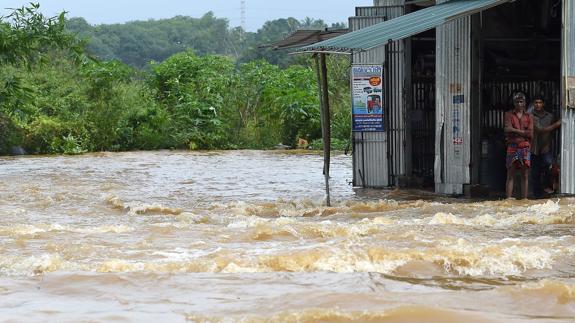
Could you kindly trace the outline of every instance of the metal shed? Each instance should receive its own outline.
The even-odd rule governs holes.
[[[436,4],[415,10],[403,0],[374,0],[374,7],[356,8],[356,17],[350,18],[350,33],[297,49],[302,52],[340,53],[352,54],[352,64],[380,64],[385,67],[386,127],[383,132],[354,131],[354,184],[358,186],[375,187],[400,184],[402,177],[409,177],[416,172],[429,173],[429,157],[425,157],[423,163],[416,157],[431,155],[424,150],[430,145],[419,142],[417,130],[432,119],[421,116],[433,112],[433,134],[423,138],[433,137],[433,183],[436,192],[446,194],[461,194],[473,184],[485,184],[498,173],[488,167],[489,161],[486,157],[497,142],[487,138],[487,129],[496,128],[501,124],[505,103],[503,99],[499,105],[484,103],[496,91],[501,98],[518,89],[535,92],[545,90],[550,97],[551,104],[562,117],[560,144],[556,149],[561,161],[561,192],[575,195],[575,0],[561,0],[560,35],[556,36],[561,58],[557,60],[557,76],[558,82],[535,76],[514,80],[509,75],[507,79],[489,78],[497,73],[486,71],[485,47],[495,53],[506,44],[499,39],[487,39],[490,33],[484,31],[495,28],[504,16],[509,17],[524,6],[557,6],[546,0],[534,4],[527,0],[437,0]],[[434,41],[434,80],[418,79],[413,70],[420,62],[414,63],[414,48],[426,41]],[[421,102],[434,101],[432,109],[418,110]],[[542,36],[536,40],[543,43],[556,41]],[[427,64],[423,55],[421,66]],[[505,62],[495,54],[495,59]]]

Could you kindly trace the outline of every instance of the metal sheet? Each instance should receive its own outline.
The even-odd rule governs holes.
[[[354,186],[368,187],[373,188],[390,186],[389,177],[388,144],[388,134],[385,132],[353,132],[353,182]],[[364,8],[358,9],[358,13],[362,16],[349,18],[349,26],[351,31],[362,29],[395,17],[403,14],[403,7],[396,7],[397,4],[403,4],[404,0],[393,0],[394,7]],[[352,64],[379,64],[383,65],[386,57],[385,49],[384,45],[370,50],[359,53],[355,53],[352,57]],[[391,118],[390,113],[386,113],[385,118]],[[388,76],[384,75],[385,82],[388,82]],[[397,51],[397,47],[392,50]],[[398,61],[393,64],[399,64]],[[370,14],[375,16],[368,16]]]
[[[568,194],[575,194],[575,108],[567,107],[572,104],[571,100],[575,100],[575,84],[571,81],[575,79],[575,0],[563,0],[563,22],[562,45],[562,94],[561,92],[563,110],[562,114],[561,137],[561,192]]]
[[[266,45],[260,47],[270,47],[275,50],[280,49],[286,49],[303,46],[315,43],[321,41],[333,38],[349,32],[349,29],[323,30],[307,30],[301,29],[294,32],[287,37],[279,41]]]
[[[385,132],[353,132],[353,186],[375,188],[388,186],[387,136]],[[379,64],[383,65],[385,58],[385,49],[384,46],[360,53],[352,55],[352,64]],[[374,17],[350,17],[349,22],[350,30],[358,30],[378,23],[384,21],[385,17],[380,16]]]
[[[436,192],[444,194],[463,194],[463,184],[470,184],[470,142],[471,138],[470,119],[471,57],[471,17],[464,17],[437,27],[436,32],[436,83],[437,89],[436,112],[436,143],[435,176]]]
[[[354,145],[353,158],[354,171],[353,182],[354,186],[368,187],[373,188],[384,187],[388,187],[388,167],[386,155],[387,153],[387,137],[385,132],[353,132],[353,147]]]
[[[385,50],[384,46],[380,46],[373,49],[361,52],[353,53],[352,58],[352,62],[359,64],[361,63],[368,64],[383,64],[385,57]],[[378,16],[374,17],[349,17],[349,26],[351,31],[357,30],[385,21],[386,17],[382,16]]]
[[[392,19],[390,18],[394,16],[389,11],[394,9],[393,6],[374,6],[370,7],[356,7],[355,12],[355,16],[358,17],[376,17],[376,16],[385,18],[384,21],[387,20]],[[398,5],[402,8],[403,8],[403,5]]]
[[[403,6],[405,2],[404,0],[374,0],[373,2],[374,6],[387,7],[399,6]]]
[[[306,52],[349,52],[367,50],[380,46],[391,41],[399,40],[434,28],[444,23],[455,20],[461,17],[467,16],[510,1],[511,0],[454,0],[450,1],[442,1],[443,3],[433,6],[387,21],[356,31],[308,46],[302,47],[297,51]]]

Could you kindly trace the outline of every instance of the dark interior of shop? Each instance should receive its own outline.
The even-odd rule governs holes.
[[[529,106],[532,96],[542,95],[546,102],[546,110],[559,117],[560,93],[559,94],[561,39],[561,0],[519,0],[489,9],[475,16],[479,21],[480,30],[472,32],[480,32],[480,48],[473,49],[480,51],[481,117],[481,145],[471,149],[479,149],[481,157],[479,176],[479,183],[493,191],[504,192],[506,172],[505,164],[504,112],[512,108],[512,97],[514,93],[520,91],[526,94]],[[412,168],[413,176],[421,178],[425,187],[433,187],[433,167],[435,139],[435,29],[411,37],[411,51],[412,99],[411,110]],[[553,149],[556,158],[559,145],[559,135],[556,131]],[[413,5],[409,9],[413,11],[423,8]]]
[[[427,31],[410,38],[411,48],[411,67],[412,81],[411,96],[412,100],[410,118],[410,127],[412,146],[412,173],[414,177],[419,179],[418,183],[425,188],[434,188],[435,125],[435,66],[436,62],[435,51],[436,42],[435,41],[435,29]],[[410,11],[420,10],[425,7],[414,5],[409,6]]]
[[[559,117],[560,89],[561,4],[560,0],[520,0],[484,11],[481,16],[481,64],[482,68],[481,133],[481,159],[480,182],[493,190],[504,191],[506,172],[505,163],[504,112],[512,107],[512,95],[519,91],[526,93],[529,110],[533,96],[542,95],[546,102],[546,110]],[[554,143],[554,156],[558,152],[559,135],[556,131]]]

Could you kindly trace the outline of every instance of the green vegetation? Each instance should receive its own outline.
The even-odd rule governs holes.
[[[158,21],[132,22],[124,25],[90,26],[81,17],[66,21],[63,14],[49,19],[38,12],[38,4],[15,10],[9,17],[0,17],[0,154],[8,154],[13,146],[20,146],[30,153],[54,153],[77,154],[91,151],[175,148],[194,149],[230,149],[243,148],[266,149],[280,143],[294,146],[299,137],[312,142],[321,137],[317,85],[311,57],[289,56],[285,53],[257,48],[258,44],[271,42],[280,39],[298,28],[324,26],[323,22],[310,19],[300,22],[292,18],[268,22],[256,33],[245,33],[240,29],[229,29],[226,20],[216,18],[210,13],[199,19],[180,17]],[[349,139],[350,129],[348,62],[346,58],[330,57],[332,122],[333,141],[343,148]]]
[[[227,19],[217,18],[210,12],[199,18],[179,16],[168,19],[141,21],[136,21],[120,24],[91,26],[82,18],[70,18],[66,24],[67,30],[83,39],[89,39],[86,49],[91,54],[103,60],[118,60],[137,68],[147,68],[150,61],[160,62],[177,53],[191,49],[199,56],[208,55],[220,55],[229,57],[238,63],[244,63],[260,59],[264,59],[273,64],[285,67],[294,63],[297,59],[283,52],[261,46],[272,43],[285,37],[299,29],[321,29],[328,26],[321,20],[307,19],[300,21],[293,18],[281,19],[266,22],[256,33],[245,32],[240,28],[229,28]],[[331,28],[343,28],[342,24],[334,24]]]

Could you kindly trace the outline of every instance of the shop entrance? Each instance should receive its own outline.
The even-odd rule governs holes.
[[[560,115],[561,12],[561,0],[526,1],[522,0],[488,10],[483,12],[481,18],[481,86],[482,90],[481,101],[481,146],[473,148],[480,151],[481,161],[479,175],[480,184],[486,185],[492,191],[504,192],[506,172],[505,164],[504,112],[512,108],[512,96],[520,91],[526,94],[528,109],[532,109],[532,99],[536,96],[542,96],[546,101],[545,109],[554,115],[555,119],[559,119]],[[552,155],[557,160],[560,144],[560,133],[556,130],[553,134]]]
[[[412,185],[427,188],[433,188],[434,184],[435,130],[436,121],[435,123],[436,113],[435,107],[436,93],[435,66],[436,62],[435,51],[435,29],[424,32],[410,38],[411,50],[411,110],[409,114],[411,141],[411,161],[413,182]]]

